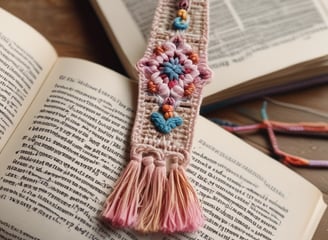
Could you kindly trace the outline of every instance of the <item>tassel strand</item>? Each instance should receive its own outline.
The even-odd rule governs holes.
[[[124,171],[117,182],[114,190],[108,198],[106,202],[106,207],[102,214],[102,219],[106,222],[108,222],[115,226],[124,227],[128,227],[132,226],[135,222],[137,217],[137,211],[139,201],[138,184],[141,171],[141,155],[136,153],[132,150],[131,159]]]

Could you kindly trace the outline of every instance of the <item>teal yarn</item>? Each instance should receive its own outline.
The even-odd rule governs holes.
[[[183,66],[179,63],[179,59],[177,58],[171,58],[170,57],[169,62],[165,62],[163,63],[163,67],[161,71],[163,73],[168,76],[169,80],[176,80],[180,77],[178,76],[184,73],[183,70],[184,70]]]
[[[161,113],[157,112],[155,112],[151,114],[151,120],[157,130],[162,133],[166,134],[170,133],[173,129],[183,124],[183,119],[180,117],[173,117],[166,120]]]
[[[173,28],[177,30],[185,30],[189,27],[189,23],[185,21],[180,17],[176,17],[173,22]]]

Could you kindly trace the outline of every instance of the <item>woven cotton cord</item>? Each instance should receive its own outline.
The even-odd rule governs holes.
[[[211,79],[211,72],[207,65],[207,48],[208,4],[207,0],[199,0],[196,5],[191,6],[191,1],[185,0],[176,1],[172,0],[160,0],[155,13],[149,40],[145,54],[138,62],[136,66],[139,73],[138,103],[135,120],[131,137],[131,149],[130,160],[116,184],[115,188],[108,198],[102,216],[103,220],[119,227],[128,227],[141,232],[187,232],[196,231],[204,222],[201,206],[195,190],[189,182],[185,169],[190,160],[193,132],[201,101],[201,93],[203,86]],[[196,23],[191,28],[190,23]],[[176,16],[171,17],[174,11]]]

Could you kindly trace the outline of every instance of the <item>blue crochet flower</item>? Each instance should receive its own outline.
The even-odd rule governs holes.
[[[165,74],[169,79],[170,80],[178,80],[180,75],[184,73],[184,68],[180,63],[178,58],[170,58],[168,62],[164,62],[162,65],[161,72]]]

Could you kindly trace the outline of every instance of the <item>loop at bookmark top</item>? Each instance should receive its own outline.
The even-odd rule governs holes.
[[[142,232],[189,232],[197,230],[204,222],[201,206],[196,193],[186,175],[185,169],[189,163],[195,123],[201,102],[201,93],[204,85],[208,83],[212,74],[207,64],[208,22],[208,0],[182,0],[178,1],[170,0],[160,0],[155,13],[148,45],[144,55],[136,65],[139,75],[139,82],[137,111],[131,138],[131,148],[130,161],[117,182],[113,191],[107,199],[102,216],[103,220],[115,226],[126,227]]]

